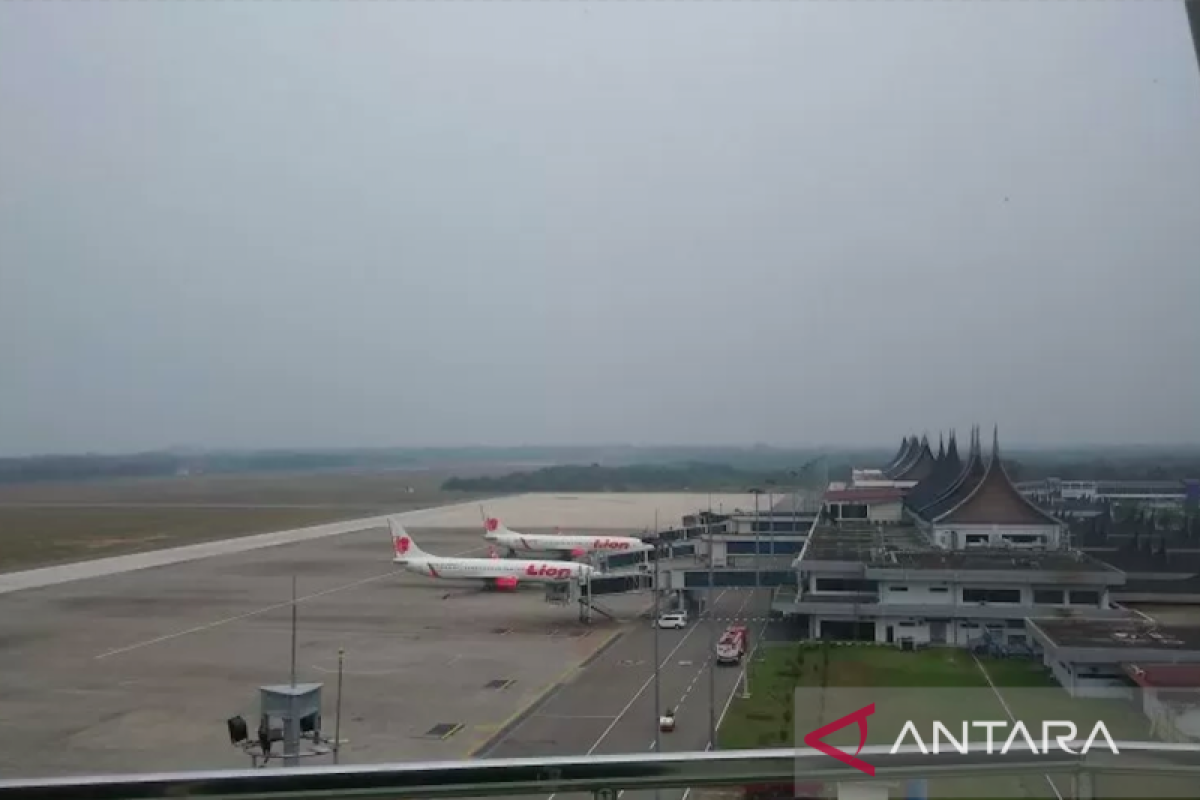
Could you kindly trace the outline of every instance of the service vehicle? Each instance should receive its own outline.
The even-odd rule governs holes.
[[[716,648],[716,659],[718,664],[728,665],[740,663],[747,650],[747,634],[746,627],[742,625],[732,625],[727,628],[718,641]]]

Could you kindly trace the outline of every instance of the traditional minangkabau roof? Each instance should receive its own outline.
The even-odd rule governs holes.
[[[912,506],[919,516],[928,521],[932,521],[943,512],[953,507],[970,493],[985,473],[986,467],[983,462],[977,428],[972,428],[967,459],[954,479],[933,499],[924,499],[919,506]]]
[[[936,461],[930,449],[927,437],[922,437],[915,457],[895,474],[890,476],[893,480],[902,481],[921,481],[930,475],[936,467]]]
[[[903,468],[917,453],[919,449],[917,437],[913,436],[912,438],[907,437],[903,440],[901,450],[888,465],[884,467],[882,471],[886,476],[891,477],[896,472]]]
[[[998,443],[998,429],[994,429],[992,453],[983,475],[971,491],[959,497],[956,492],[956,502],[931,519],[941,524],[1048,525],[1063,525],[1061,521],[1039,507],[1015,487],[1003,466]]]
[[[935,468],[926,478],[910,489],[906,497],[905,504],[910,510],[917,511],[924,506],[932,503],[948,491],[963,472],[963,465],[958,453],[955,433],[951,431],[949,438],[949,448],[939,447],[939,454]]]
[[[898,451],[887,463],[881,470],[885,472],[890,469],[899,464],[906,454],[910,445],[909,438],[906,436],[902,438],[902,442]]]

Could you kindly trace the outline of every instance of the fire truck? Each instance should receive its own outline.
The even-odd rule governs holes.
[[[748,649],[746,626],[740,625],[732,625],[726,629],[720,638],[716,646],[716,659],[718,664],[739,664]]]

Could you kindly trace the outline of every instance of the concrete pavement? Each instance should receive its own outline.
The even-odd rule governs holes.
[[[704,751],[709,745],[710,717],[710,678],[713,682],[714,713],[718,721],[740,684],[741,668],[712,665],[713,638],[725,628],[725,622],[715,622],[711,634],[706,620],[693,620],[686,630],[660,630],[660,708],[654,705],[653,628],[648,624],[637,625],[574,677],[549,695],[521,721],[476,755],[483,757],[522,757],[548,755],[645,753],[655,750],[658,715],[667,708],[676,709],[677,731],[661,734],[661,752]],[[770,595],[768,590],[719,590],[714,605],[716,616],[725,619],[764,618]],[[624,800],[651,800],[654,792],[623,792]],[[660,800],[681,800],[684,791],[660,791]],[[763,633],[763,623],[751,623],[752,645]],[[566,800],[574,795],[540,795],[535,800]]]
[[[629,624],[601,618],[589,626],[578,623],[576,609],[548,605],[539,589],[496,595],[464,582],[443,581],[395,571],[388,532],[374,529],[0,595],[0,774],[23,776],[239,768],[250,762],[228,743],[224,719],[238,713],[256,727],[257,686],[287,680],[290,649],[291,580],[299,576],[299,679],[325,682],[325,727],[334,722],[338,650],[346,651],[341,734],[349,740],[341,763],[460,759]],[[487,555],[478,529],[414,528],[426,547],[437,554]],[[635,619],[649,599],[643,594],[605,598],[605,605],[625,620]]]
[[[0,594],[49,586],[81,580],[188,562],[218,556],[226,556],[264,548],[309,541],[387,526],[387,516],[375,516],[358,519],[208,542],[128,555],[82,561],[64,565],[0,574]],[[456,510],[459,506],[443,506],[400,513],[392,515],[405,524],[418,525],[428,518]],[[473,501],[458,505],[473,507],[477,504]]]

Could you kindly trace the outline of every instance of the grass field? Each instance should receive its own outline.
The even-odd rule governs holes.
[[[1115,700],[1075,700],[1058,686],[1041,664],[1028,661],[981,659],[977,662],[968,651],[955,648],[936,648],[912,653],[885,646],[835,646],[805,643],[762,648],[751,667],[751,697],[734,699],[721,726],[718,738],[723,749],[797,746],[797,731],[808,732],[874,702],[877,710],[869,719],[867,744],[892,745],[908,720],[913,720],[928,746],[935,719],[957,736],[964,722],[988,720],[1009,721],[1009,714],[1026,723],[1040,748],[1042,720],[1074,720],[1085,739],[1096,721],[1102,719],[1114,739],[1149,739],[1149,726],[1143,715],[1130,702]],[[1038,774],[989,781],[987,797],[1053,796],[1046,776]],[[965,779],[941,778],[937,793],[931,784],[931,796],[981,797],[979,786]],[[853,753],[858,743],[858,729],[852,725],[823,738]]]
[[[735,698],[719,732],[722,748],[795,746],[794,726],[785,711],[797,689],[879,687],[923,687],[988,689],[987,680],[964,649],[942,648],[916,652],[904,652],[894,648],[867,646],[823,647],[806,644],[794,646],[777,646],[761,649],[751,668],[752,695],[749,699]],[[1047,686],[1047,681],[1040,671],[1018,662],[988,662],[984,665],[997,672],[992,678],[998,685]],[[815,719],[815,728],[829,720]]]
[[[351,474],[211,476],[0,486],[0,571],[10,571],[144,551],[460,502],[471,499],[470,495],[440,491],[447,473],[428,471]]]
[[[356,473],[260,474],[201,476],[53,483],[19,484],[0,486],[0,506],[20,504],[178,504],[333,505],[363,507],[468,497],[459,493],[443,493],[439,487],[451,474],[443,471],[390,471]]]

